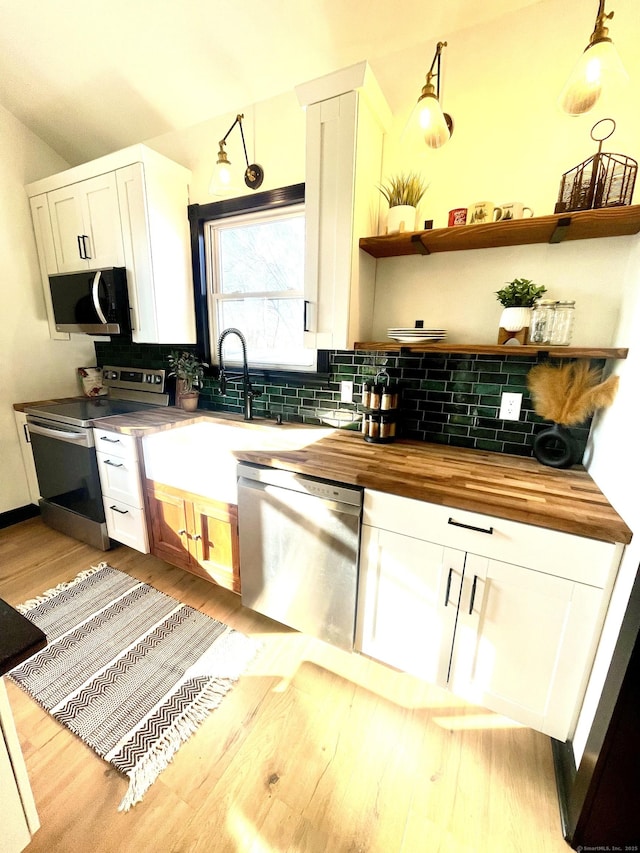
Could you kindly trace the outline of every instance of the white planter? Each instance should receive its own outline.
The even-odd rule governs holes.
[[[410,232],[415,230],[417,209],[409,205],[399,205],[389,208],[387,222],[387,234],[393,234],[405,232]]]
[[[516,332],[530,325],[530,319],[531,309],[527,307],[509,307],[503,309],[499,323],[500,327],[511,332]]]

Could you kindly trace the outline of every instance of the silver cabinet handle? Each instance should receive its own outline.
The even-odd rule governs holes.
[[[121,443],[119,439],[112,439],[106,436],[100,436],[100,440],[105,441],[109,443]]]
[[[484,528],[476,526],[455,521],[454,519],[450,517],[447,523],[453,526],[456,526],[487,534],[492,535],[494,531],[493,527],[488,528]]]
[[[124,467],[124,463],[113,463],[110,459],[106,459],[108,460],[105,460],[105,464],[110,466],[113,467],[119,468]]]
[[[177,534],[181,536],[187,533],[186,529],[182,529],[177,531]]]

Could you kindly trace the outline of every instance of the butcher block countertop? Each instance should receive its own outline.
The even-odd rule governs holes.
[[[535,459],[403,439],[390,444],[366,443],[359,432],[291,424],[278,425],[266,420],[243,421],[239,416],[199,410],[192,414],[171,407],[101,419],[95,426],[140,437],[161,431],[203,422],[225,424],[262,433],[258,441],[252,440],[251,449],[233,450],[239,460],[270,466],[452,507],[477,512],[609,542],[630,543],[632,532],[609,503],[590,476],[582,467],[560,470],[542,466]]]

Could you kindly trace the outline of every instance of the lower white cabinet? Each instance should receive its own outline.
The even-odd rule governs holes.
[[[520,549],[540,529],[380,493],[366,491],[361,556],[356,648],[364,653],[445,688],[468,700],[564,741],[572,734],[623,547],[551,531],[541,531],[535,548]],[[450,546],[455,536],[484,554]],[[560,559],[566,560],[566,578],[558,575],[555,568]],[[571,560],[574,547],[582,562]],[[575,578],[578,571],[588,582]]]
[[[38,830],[40,825],[33,796],[30,785],[3,678],[0,678],[0,801],[2,808],[2,838],[0,848],[4,853],[18,853],[23,850],[30,844],[33,834]]]
[[[39,487],[31,443],[27,425],[26,414],[21,411],[14,410],[14,416],[19,439],[22,459],[28,486],[30,500],[33,504],[38,505],[40,497]]]
[[[93,429],[108,534],[110,538],[127,545],[143,553],[149,553],[149,541],[144,510],[144,499],[140,476],[136,441],[133,437],[101,429]]]

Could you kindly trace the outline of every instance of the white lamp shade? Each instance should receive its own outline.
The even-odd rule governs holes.
[[[414,108],[409,120],[407,127],[418,128],[425,143],[430,147],[435,149],[440,147],[448,141],[451,134],[440,105],[435,95],[427,95],[420,98]]]
[[[209,188],[209,195],[221,196],[228,195],[236,189],[233,182],[233,174],[231,164],[227,162],[217,162],[215,166]]]
[[[628,76],[615,47],[611,41],[600,41],[590,46],[584,51],[575,67],[560,96],[560,106],[567,113],[571,115],[581,115],[592,109],[598,100],[604,88],[618,85],[628,80]]]

